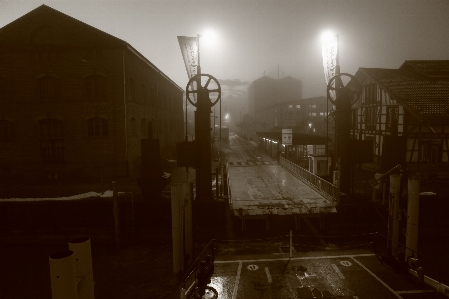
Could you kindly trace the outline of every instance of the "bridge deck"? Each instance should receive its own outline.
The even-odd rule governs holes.
[[[229,185],[231,190],[232,200],[231,208],[236,216],[249,215],[264,215],[268,214],[283,215],[289,215],[293,214],[306,215],[324,213],[336,213],[335,204],[298,179],[282,167],[276,162],[271,162],[268,164],[261,162],[229,162],[228,175],[229,173]]]

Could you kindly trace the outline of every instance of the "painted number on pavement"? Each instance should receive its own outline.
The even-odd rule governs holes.
[[[248,264],[247,269],[253,271],[258,270],[259,267],[256,265],[249,265]]]
[[[340,261],[340,263],[342,266],[346,266],[347,267],[352,266],[352,263],[348,261]]]

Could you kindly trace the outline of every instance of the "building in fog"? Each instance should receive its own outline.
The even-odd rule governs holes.
[[[248,103],[247,116],[245,119],[245,132],[250,138],[255,136],[255,132],[268,130],[269,123],[260,117],[260,113],[267,108],[280,103],[290,102],[300,100],[302,97],[302,82],[299,80],[290,76],[287,76],[280,79],[275,79],[265,76],[264,76],[251,83],[248,89]]]
[[[376,172],[384,172],[399,163],[410,172],[420,172],[425,179],[434,180],[449,179],[449,61],[405,61],[399,69],[360,68],[355,76],[362,85],[362,92],[361,99],[352,106],[352,138],[358,140],[372,140],[373,151],[374,155],[372,162],[363,164],[363,168]]]
[[[175,144],[183,139],[183,90],[139,52],[126,42],[49,7],[43,5],[0,29],[0,172],[30,176],[89,177],[114,177],[138,174],[140,159],[140,139],[148,137],[148,123],[152,122],[153,136],[160,139],[162,153],[168,157],[175,149]]]

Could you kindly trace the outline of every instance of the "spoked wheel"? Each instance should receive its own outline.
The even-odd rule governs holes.
[[[217,299],[218,297],[218,293],[216,289],[210,286],[206,286],[205,290],[205,294],[201,297],[200,295],[200,291],[198,287],[195,288],[193,298],[196,299]]]

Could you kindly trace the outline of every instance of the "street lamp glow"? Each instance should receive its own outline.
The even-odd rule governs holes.
[[[331,31],[326,31],[321,34],[321,40],[322,44],[327,44],[331,43],[336,42],[337,38],[337,35]]]
[[[201,34],[201,43],[207,46],[212,46],[216,44],[217,40],[217,35],[213,30],[209,29],[207,30],[206,30],[204,34]]]

